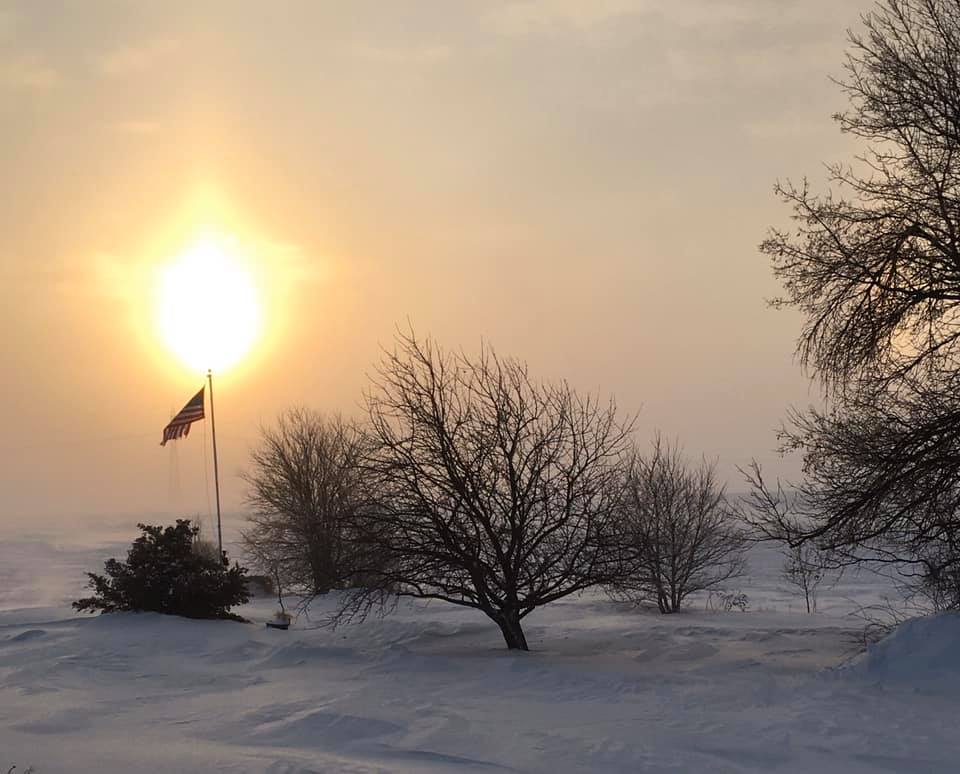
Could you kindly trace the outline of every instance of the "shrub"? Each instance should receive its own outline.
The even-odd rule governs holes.
[[[105,562],[105,576],[88,572],[89,584],[95,595],[75,601],[72,606],[78,611],[107,613],[118,611],[156,612],[193,618],[244,620],[228,611],[233,607],[249,600],[245,576],[247,571],[236,563],[230,567],[225,552],[220,561],[204,552],[194,550],[199,530],[188,520],[177,520],[176,525],[164,527],[139,524],[142,535],[134,541],[124,562],[111,558]]]

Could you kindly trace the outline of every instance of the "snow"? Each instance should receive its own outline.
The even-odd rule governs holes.
[[[881,641],[870,645],[866,653],[851,664],[850,672],[885,683],[909,686],[915,691],[957,694],[960,684],[960,613],[949,612],[938,615],[909,620],[900,625],[892,634]]]
[[[850,612],[889,593],[886,581],[868,573],[849,575],[822,596],[819,614],[804,614],[802,600],[779,582],[776,555],[761,547],[751,554],[752,576],[739,583],[750,598],[749,612],[706,610],[703,598],[679,615],[665,616],[616,604],[597,593],[550,605],[527,619],[531,653],[507,652],[494,625],[472,612],[440,604],[404,604],[394,615],[338,628],[318,628],[327,600],[285,632],[265,628],[275,602],[259,598],[240,611],[254,623],[192,621],[152,614],[74,615],[67,604],[82,593],[83,572],[101,568],[104,557],[123,554],[124,543],[73,545],[33,536],[0,544],[0,770],[48,772],[264,772],[286,774],[317,772],[818,772],[954,772],[960,748],[955,722],[960,684],[960,615],[913,620],[862,655],[858,639],[863,623]]]

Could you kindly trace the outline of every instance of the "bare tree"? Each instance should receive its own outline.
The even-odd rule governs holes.
[[[262,429],[259,445],[252,451],[249,470],[243,477],[249,487],[247,501],[251,511],[248,528],[243,535],[246,549],[256,567],[277,579],[278,585],[307,594],[317,594],[352,583],[358,562],[359,544],[354,534],[356,517],[365,493],[362,483],[362,461],[368,446],[367,438],[358,426],[337,416],[326,417],[308,409],[294,408],[281,414],[274,426]]]
[[[498,624],[508,648],[529,649],[521,621],[535,609],[606,580],[615,566],[609,542],[621,489],[620,461],[632,423],[619,420],[614,402],[600,404],[594,397],[581,397],[565,383],[550,384],[533,381],[524,363],[500,358],[488,347],[477,358],[443,350],[410,334],[398,336],[395,350],[385,355],[367,400],[376,447],[367,464],[380,496],[376,506],[366,513],[364,538],[382,563],[368,572],[379,581],[354,591],[341,614],[363,613],[391,595],[440,600],[478,610]]]
[[[815,613],[817,608],[819,589],[826,577],[829,562],[824,553],[815,543],[805,542],[794,546],[786,546],[783,550],[785,560],[782,571],[782,575],[785,581],[794,586],[803,594],[807,613]]]
[[[943,539],[926,544],[915,557],[916,561],[912,566],[918,568],[912,572],[900,572],[900,586],[904,597],[915,604],[919,602],[928,609],[937,612],[960,609],[960,547],[957,543],[958,534],[952,533]]]
[[[748,493],[740,499],[737,510],[744,522],[759,529],[759,539],[776,539],[781,545],[780,550],[784,558],[782,578],[803,593],[808,614],[816,611],[819,587],[827,577],[842,569],[845,562],[843,556],[805,537],[813,530],[813,521],[809,513],[803,511],[808,499],[802,490],[787,493],[779,479],[772,488],[764,478],[761,466],[754,460],[747,469],[740,469],[748,485]],[[772,531],[771,525],[777,525]]]
[[[953,548],[960,540],[960,287],[960,5],[954,0],[885,0],[863,19],[864,32],[851,33],[844,88],[851,108],[836,117],[842,130],[864,140],[868,147],[854,164],[829,167],[833,192],[816,196],[807,184],[778,186],[777,190],[794,211],[796,232],[774,230],[762,245],[787,293],[775,303],[800,310],[805,319],[797,350],[802,364],[825,385],[827,407],[793,414],[782,432],[783,448],[803,454],[804,479],[798,487],[798,503],[806,526],[790,538],[794,542],[814,541],[848,562],[868,560],[911,564],[931,579],[948,576],[960,567],[960,555]],[[768,535],[781,539],[791,528],[771,511],[760,526]]]
[[[617,542],[622,548],[623,564],[619,576],[610,588],[614,594],[638,602],[654,599],[662,613],[676,612],[690,594],[718,587],[743,573],[745,541],[734,512],[727,504],[723,487],[718,483],[714,465],[703,461],[696,467],[690,465],[677,445],[664,442],[658,433],[647,458],[636,453],[630,465]]]
[[[953,0],[885,0],[863,19],[865,34],[851,33],[845,80],[841,84],[852,106],[836,116],[842,130],[869,143],[856,168],[838,163],[827,168],[838,194],[815,195],[808,186],[778,185],[776,191],[793,207],[796,233],[773,230],[762,245],[787,293],[777,304],[797,308],[806,316],[798,347],[799,358],[834,392],[848,393],[863,385],[892,384],[937,365],[955,364],[960,353],[960,332],[956,325],[960,299],[957,190],[960,179],[960,6]]]

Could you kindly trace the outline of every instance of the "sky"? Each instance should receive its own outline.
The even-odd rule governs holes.
[[[223,500],[228,511],[243,507],[242,471],[260,427],[292,404],[361,416],[363,388],[399,324],[471,353],[487,341],[501,354],[526,360],[535,375],[615,397],[625,413],[637,412],[641,443],[656,430],[681,441],[691,456],[717,459],[722,477],[736,490],[738,466],[758,457],[772,473],[796,477],[797,461],[777,458],[775,430],[787,410],[819,398],[792,357],[801,319],[765,303],[780,290],[757,246],[770,226],[789,226],[789,210],[772,195],[774,181],[804,177],[824,188],[824,162],[848,160],[859,148],[830,118],[846,101],[830,78],[841,76],[847,31],[870,2],[825,0],[513,0],[509,2],[107,2],[0,2],[0,281],[4,400],[0,406],[0,525],[32,525],[83,516],[129,518],[210,513],[209,428],[201,422],[185,440],[160,448],[161,427],[201,386],[204,376],[166,348],[157,321],[157,289],[170,265],[210,230],[230,240],[259,296],[258,342],[242,362],[214,377]]]

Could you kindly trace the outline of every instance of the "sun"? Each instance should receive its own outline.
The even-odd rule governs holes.
[[[163,343],[190,368],[199,371],[223,371],[236,365],[250,352],[258,337],[261,325],[261,309],[257,291],[249,272],[240,258],[235,240],[212,235],[205,235],[198,238],[162,270],[159,280],[157,298],[157,323]]]

